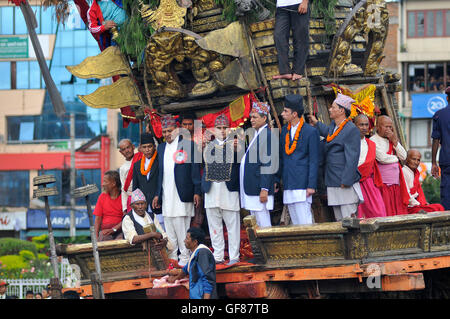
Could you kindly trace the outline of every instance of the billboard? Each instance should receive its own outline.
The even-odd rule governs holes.
[[[435,92],[437,93],[425,93],[421,94],[419,93],[415,94],[411,94],[412,106],[412,118],[431,118],[437,111],[446,107],[447,106],[446,95],[441,93]]]

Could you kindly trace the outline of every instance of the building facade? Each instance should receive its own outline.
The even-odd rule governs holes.
[[[426,1],[412,0],[400,0],[398,13],[399,25],[397,58],[398,56],[398,69],[402,76],[402,83],[403,89],[399,99],[400,113],[405,119],[405,129],[409,148],[419,149],[422,155],[422,161],[426,163],[429,171],[431,167],[431,141],[432,117],[436,111],[447,105],[446,99],[443,93],[446,87],[450,85],[450,0],[430,0]]]
[[[69,17],[64,26],[56,21],[53,7],[46,8],[40,7],[40,1],[30,1],[38,23],[37,34],[53,79],[62,97],[66,110],[66,115],[60,118],[55,115],[28,34],[25,21],[20,8],[2,0],[0,4],[0,102],[0,217],[3,226],[0,230],[0,236],[4,235],[11,236],[11,230],[16,236],[25,237],[34,236],[46,231],[42,202],[33,198],[33,178],[40,174],[42,164],[46,174],[54,174],[59,195],[49,198],[56,227],[55,236],[69,236],[68,224],[70,212],[70,167],[71,163],[70,114],[73,113],[75,118],[75,150],[76,187],[81,186],[81,174],[85,175],[86,183],[94,183],[101,189],[101,173],[110,168],[111,139],[108,135],[107,124],[108,115],[106,109],[95,109],[85,106],[76,96],[91,93],[104,83],[95,79],[89,80],[74,78],[64,66],[77,64],[87,57],[100,53],[98,45],[80,18],[75,5],[71,4]],[[86,208],[83,200],[77,200],[76,205],[77,235],[88,235],[89,224],[86,228]],[[90,196],[94,205],[100,193]],[[26,212],[26,224],[23,223],[23,212]],[[19,222],[14,222],[16,215]],[[90,147],[84,147],[89,142]]]

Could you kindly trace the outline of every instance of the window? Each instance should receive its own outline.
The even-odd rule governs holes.
[[[432,121],[431,119],[419,119],[415,120],[411,120],[410,129],[410,147],[412,148],[431,147],[431,142],[430,135],[431,133],[430,128]]]
[[[123,121],[122,117],[119,113],[118,116],[118,141],[119,141],[126,138],[131,140],[134,144],[135,145],[139,145],[140,141],[139,126],[139,124],[130,122],[129,126],[125,129],[124,127],[123,129]]]
[[[447,10],[446,13],[446,35],[449,36],[450,36],[450,10]]]
[[[0,81],[0,89],[4,90],[8,90],[11,89],[11,75],[10,77],[11,71],[11,63],[9,62],[0,62],[0,74],[2,74],[3,75],[1,80]]]
[[[0,206],[19,207],[28,207],[30,198],[29,189],[29,171],[0,171]],[[12,189],[15,192],[11,192]]]
[[[422,11],[408,11],[407,15],[408,19],[407,24],[407,33],[408,37],[435,37],[450,36],[450,10],[426,10]],[[444,25],[444,15],[446,22]]]
[[[439,63],[433,63],[411,64],[408,65],[408,85],[409,91],[416,92],[442,92],[446,87],[450,85],[450,62],[441,62]],[[448,75],[445,78],[445,69]]]
[[[424,92],[425,90],[425,65],[423,64],[409,64],[408,69],[409,89],[410,91],[419,92]]]
[[[13,33],[14,26],[13,21],[14,14],[13,13],[13,7],[2,7],[3,8],[0,8],[1,12],[0,19],[0,34],[5,35],[12,35]]]

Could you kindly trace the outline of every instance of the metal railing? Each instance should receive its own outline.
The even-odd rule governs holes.
[[[9,296],[16,296],[20,299],[24,299],[27,291],[33,291],[34,294],[39,293],[50,283],[50,278],[46,279],[4,279],[9,285],[6,294]],[[65,288],[72,288],[79,287],[80,283],[80,273],[78,265],[71,265],[68,260],[64,258],[59,264],[60,276],[60,281],[64,289]]]

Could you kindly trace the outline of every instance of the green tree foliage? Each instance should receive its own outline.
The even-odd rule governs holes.
[[[440,180],[436,179],[430,175],[428,173],[427,176],[424,180],[423,179],[422,186],[423,191],[428,203],[440,203]]]
[[[0,241],[0,256],[9,255],[17,255],[19,254],[21,250],[27,250],[31,251],[34,255],[38,255],[38,250],[35,244],[35,243],[27,241],[14,238],[1,238]]]
[[[335,7],[339,0],[313,0],[312,3],[311,12],[311,16],[314,17],[323,18],[324,22],[325,30],[328,35],[334,34],[336,32],[335,11]]]

